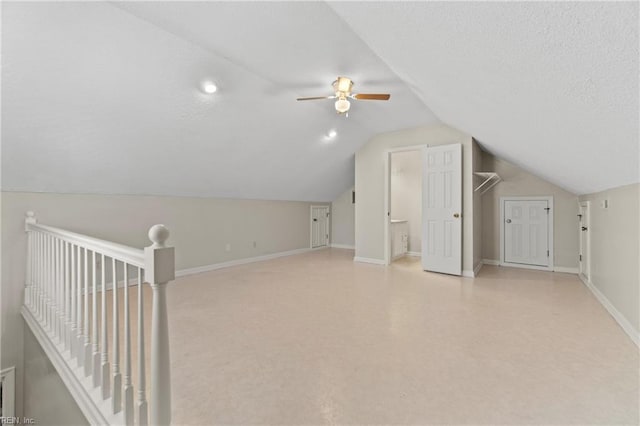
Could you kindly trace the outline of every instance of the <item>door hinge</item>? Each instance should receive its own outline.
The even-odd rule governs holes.
[[[547,251],[547,256],[548,258],[550,253],[548,249]]]
[[[548,207],[543,209],[546,210],[546,213],[549,214],[550,208],[551,207]]]
[[[329,217],[329,213],[326,213],[326,216]]]
[[[582,261],[582,256],[580,253],[579,257],[579,261]]]

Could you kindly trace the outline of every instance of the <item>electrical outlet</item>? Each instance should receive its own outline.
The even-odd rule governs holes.
[[[225,247],[225,251],[228,252],[232,251],[231,250],[231,244],[229,243],[227,243]]]

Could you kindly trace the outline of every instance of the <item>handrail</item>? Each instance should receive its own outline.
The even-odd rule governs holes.
[[[59,238],[64,241],[81,246],[90,250],[94,250],[98,251],[106,256],[111,257],[137,267],[144,267],[144,251],[117,243],[112,242],[54,227],[37,223],[26,223],[26,231],[40,231]]]

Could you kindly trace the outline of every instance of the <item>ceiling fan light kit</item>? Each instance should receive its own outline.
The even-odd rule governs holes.
[[[335,108],[337,113],[341,114],[342,113],[346,113],[350,108],[350,102],[344,97],[340,97],[335,103]]]
[[[351,104],[347,98],[358,100],[388,100],[391,96],[388,94],[353,94],[352,90],[354,83],[352,80],[346,77],[338,77],[332,84],[335,94],[332,96],[322,96],[298,98],[297,101],[328,99],[338,99],[334,105],[335,109],[338,114],[345,114],[349,111]]]

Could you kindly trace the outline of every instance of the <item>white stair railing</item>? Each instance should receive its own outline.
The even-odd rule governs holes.
[[[171,389],[169,343],[166,292],[167,284],[175,278],[174,249],[164,245],[170,233],[163,225],[154,225],[148,232],[152,245],[141,250],[52,227],[38,224],[33,212],[27,212],[25,227],[27,234],[27,256],[25,298],[22,314],[90,423],[94,424],[155,425],[169,425],[171,421]],[[152,289],[150,399],[147,404],[146,387],[147,376],[144,319],[144,283],[149,283]],[[131,325],[130,309],[131,289],[137,296],[137,321]],[[137,330],[137,345],[131,345],[131,329]],[[135,367],[137,371],[136,393],[132,371]],[[109,321],[111,325],[112,348],[109,347]],[[108,308],[109,291],[111,300],[111,322]],[[132,363],[134,349],[137,361],[134,367]],[[120,305],[120,291],[123,297]]]

